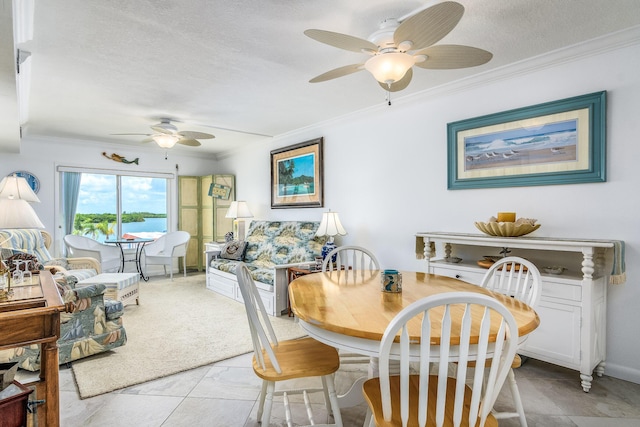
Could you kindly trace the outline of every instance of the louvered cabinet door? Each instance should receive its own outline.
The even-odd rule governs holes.
[[[201,250],[203,246],[202,233],[200,225],[201,210],[200,191],[200,177],[194,176],[178,176],[179,187],[178,196],[178,208],[179,230],[190,232],[191,238],[188,248],[186,259],[186,267],[198,269]]]

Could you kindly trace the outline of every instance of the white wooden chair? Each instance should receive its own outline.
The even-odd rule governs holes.
[[[328,253],[323,262],[322,267],[322,272],[331,272],[336,271],[340,274],[343,272],[348,275],[351,271],[354,280],[356,274],[376,274],[380,269],[379,262],[373,253],[364,247],[356,246],[339,246]],[[341,352],[340,355],[341,364],[358,364],[369,363],[370,359],[360,354]],[[330,261],[335,255],[335,262]]]
[[[286,420],[289,427],[292,425],[288,396],[294,394],[303,394],[310,425],[317,425],[313,419],[313,414],[308,397],[308,393],[324,391],[325,404],[327,411],[327,422],[329,422],[329,416],[333,414],[335,426],[343,426],[334,383],[334,373],[339,369],[340,363],[337,350],[309,337],[284,341],[278,341],[259,293],[247,266],[243,263],[238,263],[236,273],[240,290],[244,301],[254,347],[253,370],[263,381],[257,416],[263,427],[269,426],[274,396],[283,396]],[[275,383],[280,381],[320,376],[323,387],[319,388],[287,390],[275,390]]]
[[[145,270],[147,265],[163,265],[165,277],[167,273],[166,269],[168,265],[170,273],[170,279],[173,280],[173,259],[183,258],[183,274],[186,278],[186,255],[189,241],[191,237],[189,233],[185,231],[177,231],[167,233],[160,237],[156,240],[144,246],[145,262]]]
[[[538,268],[531,262],[521,257],[506,257],[499,260],[492,265],[483,278],[481,286],[491,291],[507,295],[523,302],[535,309],[539,301],[541,292],[541,278]],[[521,398],[513,369],[521,366],[522,361],[519,355],[516,355],[508,375],[508,383],[515,407],[516,412],[494,412],[494,416],[498,419],[511,418],[519,418],[521,427],[528,427]]]
[[[77,235],[66,235],[63,239],[66,246],[69,258],[75,258],[90,257],[96,259],[100,264],[101,268],[101,272],[105,273],[118,271],[121,266],[121,252],[118,247],[111,245],[104,244],[88,237]]]
[[[424,298],[408,306],[395,316],[385,331],[380,346],[379,377],[368,379],[363,386],[363,393],[371,411],[370,426],[497,426],[497,420],[490,412],[510,368],[516,350],[518,334],[516,321],[508,309],[497,300],[489,296],[471,292],[453,292]],[[399,359],[399,375],[390,375],[389,365],[392,358]],[[456,377],[448,377],[448,362],[458,362]],[[431,344],[431,331],[440,329],[440,343]],[[416,344],[410,337],[408,329],[413,329],[413,335],[420,335],[420,343]],[[490,369],[475,369],[469,364],[472,359],[480,366],[489,365]],[[410,362],[416,371],[410,374]],[[477,343],[470,338],[477,334]],[[429,374],[434,368],[438,375]],[[459,343],[454,341],[459,335]]]
[[[322,269],[323,272],[329,271],[340,270],[344,269],[372,271],[376,271],[380,269],[378,261],[373,253],[364,247],[356,246],[340,246],[328,253],[323,262]],[[335,262],[331,261],[335,256]]]

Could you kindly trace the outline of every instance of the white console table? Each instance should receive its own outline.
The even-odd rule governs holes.
[[[604,373],[606,354],[606,306],[607,286],[614,255],[614,241],[524,237],[512,238],[494,237],[486,235],[437,232],[416,233],[416,245],[417,255],[426,259],[429,273],[453,277],[475,284],[479,284],[487,270],[476,263],[485,256],[507,255],[523,257],[533,262],[539,268],[542,278],[541,299],[536,309],[541,321],[539,328],[532,334],[518,351],[520,354],[579,371],[583,390],[587,393],[591,387],[594,369],[599,377]],[[562,266],[567,269],[561,274],[546,274],[544,266]],[[452,257],[463,258],[459,263],[445,262]],[[423,247],[423,254],[418,253]]]

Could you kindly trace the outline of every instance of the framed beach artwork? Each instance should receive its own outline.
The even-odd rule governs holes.
[[[448,142],[448,189],[460,189],[585,183],[606,181],[605,171],[606,109],[606,91],[594,93],[450,123],[447,128]]]
[[[271,151],[271,208],[323,207],[323,137]]]

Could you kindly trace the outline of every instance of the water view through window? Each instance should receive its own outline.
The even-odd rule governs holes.
[[[102,242],[107,239],[140,237],[156,238],[167,232],[167,179],[161,178],[82,173],[74,223],[74,233],[88,236]]]

